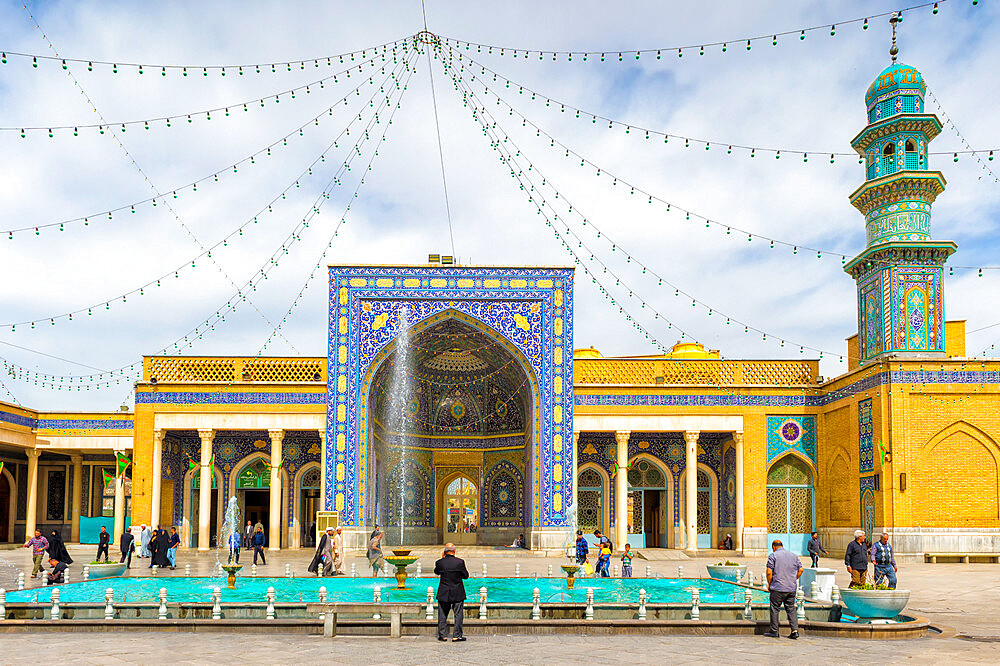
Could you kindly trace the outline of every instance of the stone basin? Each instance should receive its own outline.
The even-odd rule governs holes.
[[[907,603],[910,595],[910,590],[880,590],[844,589],[840,591],[842,600],[852,614],[865,619],[892,619],[899,615]]]
[[[567,579],[567,589],[573,589],[575,581],[575,575],[580,568],[580,565],[574,564],[562,564],[561,569],[566,573]]]
[[[411,552],[411,549],[393,549],[392,552],[395,556],[409,556]]]
[[[723,565],[708,565],[707,570],[710,577],[730,582],[737,583],[745,576],[747,569],[747,565]]]
[[[89,569],[87,578],[92,579],[122,576],[126,568],[126,563],[122,562],[118,563],[109,563],[93,564],[85,565]]]

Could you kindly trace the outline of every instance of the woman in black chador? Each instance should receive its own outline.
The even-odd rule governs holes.
[[[169,547],[169,538],[165,530],[161,528],[156,531],[150,545],[150,549],[152,554],[150,567],[155,566],[161,569],[169,567],[170,565],[167,555]]]
[[[50,535],[47,537],[48,545],[48,551],[50,558],[54,559],[67,565],[72,564],[73,560],[69,555],[64,543],[58,530],[52,530]]]

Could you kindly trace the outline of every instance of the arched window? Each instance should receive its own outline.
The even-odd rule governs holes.
[[[909,170],[919,168],[919,155],[917,151],[916,145],[913,139],[907,139],[905,146],[905,168]]]
[[[600,474],[592,468],[588,468],[579,473],[577,494],[578,502],[578,528],[586,534],[591,533],[596,529],[604,529],[603,518],[603,499],[604,495],[603,480]]]
[[[808,464],[800,458],[788,453],[771,465],[767,477],[766,501],[768,521],[768,543],[776,538],[782,540],[786,548],[798,554],[805,554],[805,546],[814,528],[814,509],[813,474]]]
[[[895,150],[895,144],[890,141],[884,147],[882,152],[883,156],[890,156],[894,154]]]
[[[884,176],[894,173],[899,170],[895,158],[895,146],[894,142],[890,140],[884,146],[882,150],[881,162],[878,176]]]

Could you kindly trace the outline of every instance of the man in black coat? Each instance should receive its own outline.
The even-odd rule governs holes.
[[[135,550],[135,538],[130,529],[126,528],[122,534],[120,543],[121,555],[120,562],[127,562],[127,568],[130,568],[131,564],[131,557]]]
[[[108,562],[109,551],[110,535],[107,531],[105,526],[101,526],[99,537],[98,551],[97,552],[96,560],[100,561],[103,553],[103,561]]]
[[[455,555],[456,551],[454,544],[446,543],[442,558],[436,561],[434,572],[441,577],[437,594],[438,606],[438,641],[447,641],[447,621],[449,612],[454,611],[454,620],[453,641],[466,641],[463,634],[464,604],[466,596],[463,580],[470,577],[464,561]]]

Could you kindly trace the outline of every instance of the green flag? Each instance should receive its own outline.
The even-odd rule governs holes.
[[[188,457],[189,467],[189,472],[199,467],[199,465],[197,461],[190,457]]]
[[[3,468],[4,464],[1,460],[0,462],[0,473],[2,473]]]
[[[116,452],[117,470],[117,475],[120,476],[124,475],[124,474],[131,462],[127,455],[121,452]]]
[[[284,461],[285,460],[281,459],[277,467],[277,470],[280,471],[283,465]]]
[[[110,473],[107,469],[102,469],[104,485],[106,489],[109,484],[115,477],[115,475]]]

